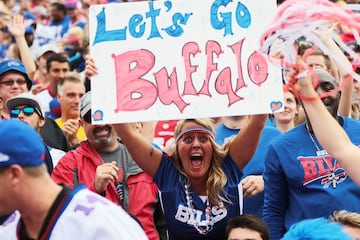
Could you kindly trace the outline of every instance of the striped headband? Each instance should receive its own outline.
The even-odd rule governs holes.
[[[207,128],[201,127],[190,127],[192,128],[188,128],[180,132],[177,136],[175,140],[176,142],[185,134],[191,132],[202,132],[207,134],[211,136],[211,138],[214,138],[214,134]]]

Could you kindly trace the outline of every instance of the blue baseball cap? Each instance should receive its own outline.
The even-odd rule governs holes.
[[[0,147],[0,167],[8,167],[15,164],[25,167],[39,166],[44,164],[45,154],[45,147],[42,141],[38,132],[33,128],[29,125],[17,119],[11,119],[7,120],[0,121],[0,136],[2,136]]]
[[[30,90],[32,85],[32,81],[31,80],[28,76],[27,72],[24,65],[23,66],[22,62],[16,59],[6,59],[0,63],[0,77],[4,74],[11,71],[17,72],[21,74],[25,77],[27,83],[27,87],[29,91]]]
[[[27,26],[25,29],[25,34],[34,34],[34,28],[31,26]]]

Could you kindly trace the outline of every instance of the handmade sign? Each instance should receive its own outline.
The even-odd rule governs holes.
[[[277,1],[266,1],[260,2],[251,0],[241,1],[205,0],[199,1],[155,1],[97,5],[91,6],[89,11],[90,33],[90,51],[100,73],[91,80],[93,119],[94,123],[108,123],[210,117],[264,113],[269,113],[283,110],[283,98],[281,72],[279,67],[267,60],[267,55],[259,52],[260,44],[260,37],[275,14]]]

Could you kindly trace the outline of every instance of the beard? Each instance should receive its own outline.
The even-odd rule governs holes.
[[[94,144],[98,145],[99,146],[106,146],[110,144],[112,140],[114,134],[111,126],[107,125],[102,125],[104,126],[98,126],[93,129],[93,138]]]

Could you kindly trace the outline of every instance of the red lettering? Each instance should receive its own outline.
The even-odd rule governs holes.
[[[230,47],[235,55],[235,57],[237,64],[238,77],[237,82],[236,91],[237,91],[243,87],[247,86],[246,85],[244,81],[242,70],[241,52],[243,43],[244,41],[244,37],[243,39],[232,45]]]
[[[317,166],[313,158],[303,158],[299,159],[302,166],[304,170],[304,183],[305,183],[312,180],[316,177],[318,172],[317,170]]]
[[[150,69],[154,66],[155,60],[155,56],[149,51],[141,49],[142,50],[130,51],[126,52],[117,56],[113,55],[115,66],[116,87],[117,99],[117,107],[114,112],[123,111],[128,111],[145,110],[153,105],[157,98],[157,88],[152,82],[141,78],[150,71]],[[135,67],[130,67],[135,64]]]
[[[165,70],[164,66],[161,70],[154,74],[157,83],[159,94],[159,98],[161,102],[165,105],[169,105],[173,103],[177,106],[180,112],[182,113],[185,108],[185,107],[190,104],[184,102],[181,97],[179,93],[178,81],[175,67],[169,78],[166,68]]]
[[[208,41],[206,45],[206,53],[207,59],[206,76],[205,81],[200,91],[200,93],[206,95],[211,96],[209,89],[209,82],[213,71],[218,70],[217,63],[214,63],[213,59],[214,53],[216,54],[219,59],[219,55],[223,53],[220,44],[214,41]]]
[[[175,104],[181,114],[190,103],[185,102],[182,97],[186,95],[206,95],[211,97],[210,88],[210,81],[214,72],[219,71],[217,62],[213,62],[215,57],[219,59],[224,52],[218,42],[209,40],[206,44],[205,51],[207,59],[206,66],[206,75],[200,91],[196,91],[192,76],[198,69],[199,65],[192,65],[191,58],[202,52],[196,42],[188,42],[183,46],[182,53],[184,62],[185,72],[184,89],[181,95],[176,67],[173,67],[173,71],[169,74],[166,68],[162,67],[156,72],[154,71],[153,76],[156,82],[143,78],[148,75],[155,65],[155,57],[153,53],[144,49],[129,51],[119,55],[112,55],[115,66],[116,90],[116,96],[117,104],[115,112],[124,111],[134,111],[145,110],[151,107],[156,102],[158,97],[163,105]],[[235,90],[233,88],[232,80],[233,76],[231,67],[224,67],[215,78],[214,87],[216,92],[222,95],[228,95],[228,107],[244,98],[237,95],[236,92],[246,86],[243,75],[242,66],[241,55],[244,38],[234,44],[229,46],[235,56],[237,67],[237,78]],[[268,66],[265,58],[259,53],[255,51],[248,60],[248,71],[251,81],[257,85],[260,85],[267,80],[268,72]]]
[[[186,76],[183,95],[197,95],[197,93],[193,84],[191,75],[194,71],[195,73],[198,66],[199,65],[191,65],[190,56],[191,53],[194,57],[197,53],[200,53],[199,47],[197,43],[193,42],[188,42],[183,46],[182,55],[184,59],[185,71],[185,76]]]
[[[251,81],[260,86],[267,79],[268,75],[268,64],[266,60],[259,52],[255,51],[254,52],[254,53],[250,55],[248,62],[248,70],[249,76]]]
[[[225,68],[218,76],[215,83],[215,88],[217,92],[223,95],[227,94],[228,96],[229,103],[228,106],[230,106],[234,103],[244,98],[237,96],[235,92],[232,90],[231,77],[231,72],[230,68]]]
[[[328,155],[324,155],[326,156],[320,156],[315,159],[317,165],[319,170],[319,174],[321,175],[325,175],[331,173],[332,169],[337,169],[335,168],[334,168],[332,160],[333,159],[332,156]],[[340,167],[340,165],[336,166],[339,167]]]

